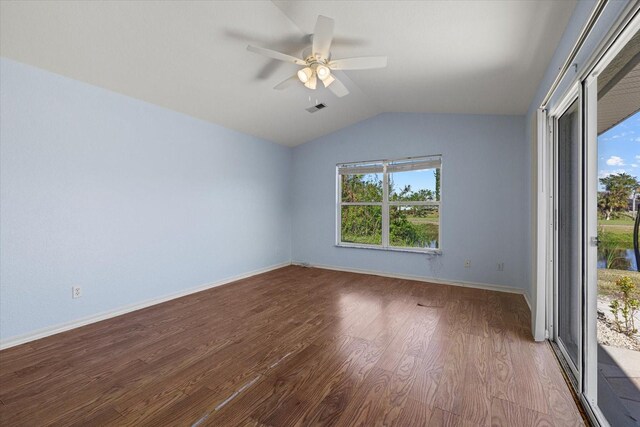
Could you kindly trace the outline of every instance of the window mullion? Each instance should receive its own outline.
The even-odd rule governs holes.
[[[337,186],[336,191],[336,223],[337,227],[335,235],[336,244],[340,244],[342,241],[342,175],[337,172],[337,177],[336,182]]]
[[[389,234],[390,230],[389,207],[389,180],[387,170],[387,162],[383,162],[383,191],[382,214],[382,247],[389,247]]]
[[[340,204],[343,206],[383,206],[382,202],[341,202]]]
[[[389,201],[389,205],[392,206],[440,206],[440,201],[426,200],[428,201],[407,201],[401,200],[399,201]]]

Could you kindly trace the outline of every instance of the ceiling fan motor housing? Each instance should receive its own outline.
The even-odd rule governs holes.
[[[329,52],[326,58],[324,58],[319,54],[314,55],[312,50],[312,46],[309,46],[303,50],[302,53],[302,58],[305,58],[305,61],[310,64],[314,62],[316,62],[326,64],[330,61],[331,57],[331,53]]]

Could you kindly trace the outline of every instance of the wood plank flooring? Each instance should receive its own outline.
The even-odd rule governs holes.
[[[4,426],[99,425],[325,426],[571,426],[584,424],[548,344],[531,341],[529,311],[522,296],[511,294],[326,270],[291,266],[46,338],[0,352],[0,424]]]

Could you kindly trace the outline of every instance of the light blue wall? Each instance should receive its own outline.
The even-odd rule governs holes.
[[[528,235],[529,223],[529,187],[525,171],[530,160],[530,154],[524,134],[524,117],[517,116],[440,115],[432,114],[386,113],[294,148],[292,178],[293,212],[293,260],[297,262],[450,280],[477,282],[525,289],[529,279]],[[389,159],[432,154],[443,154],[442,185],[442,241],[443,255],[430,260],[423,254],[393,252],[376,250],[335,247],[335,168],[337,163],[378,159]],[[505,262],[505,272],[497,272],[497,262]],[[471,259],[471,268],[464,269],[464,259]]]
[[[0,59],[0,339],[4,341],[20,335],[171,294],[290,260],[290,210],[289,185],[291,149],[9,60]],[[71,300],[71,286],[77,284],[83,286],[83,298]]]

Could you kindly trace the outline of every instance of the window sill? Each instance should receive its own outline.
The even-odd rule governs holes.
[[[349,248],[368,249],[397,252],[403,252],[416,253],[436,255],[442,255],[442,249],[424,248],[413,248],[391,247],[385,247],[373,245],[344,243],[340,243],[335,245],[337,247]]]

